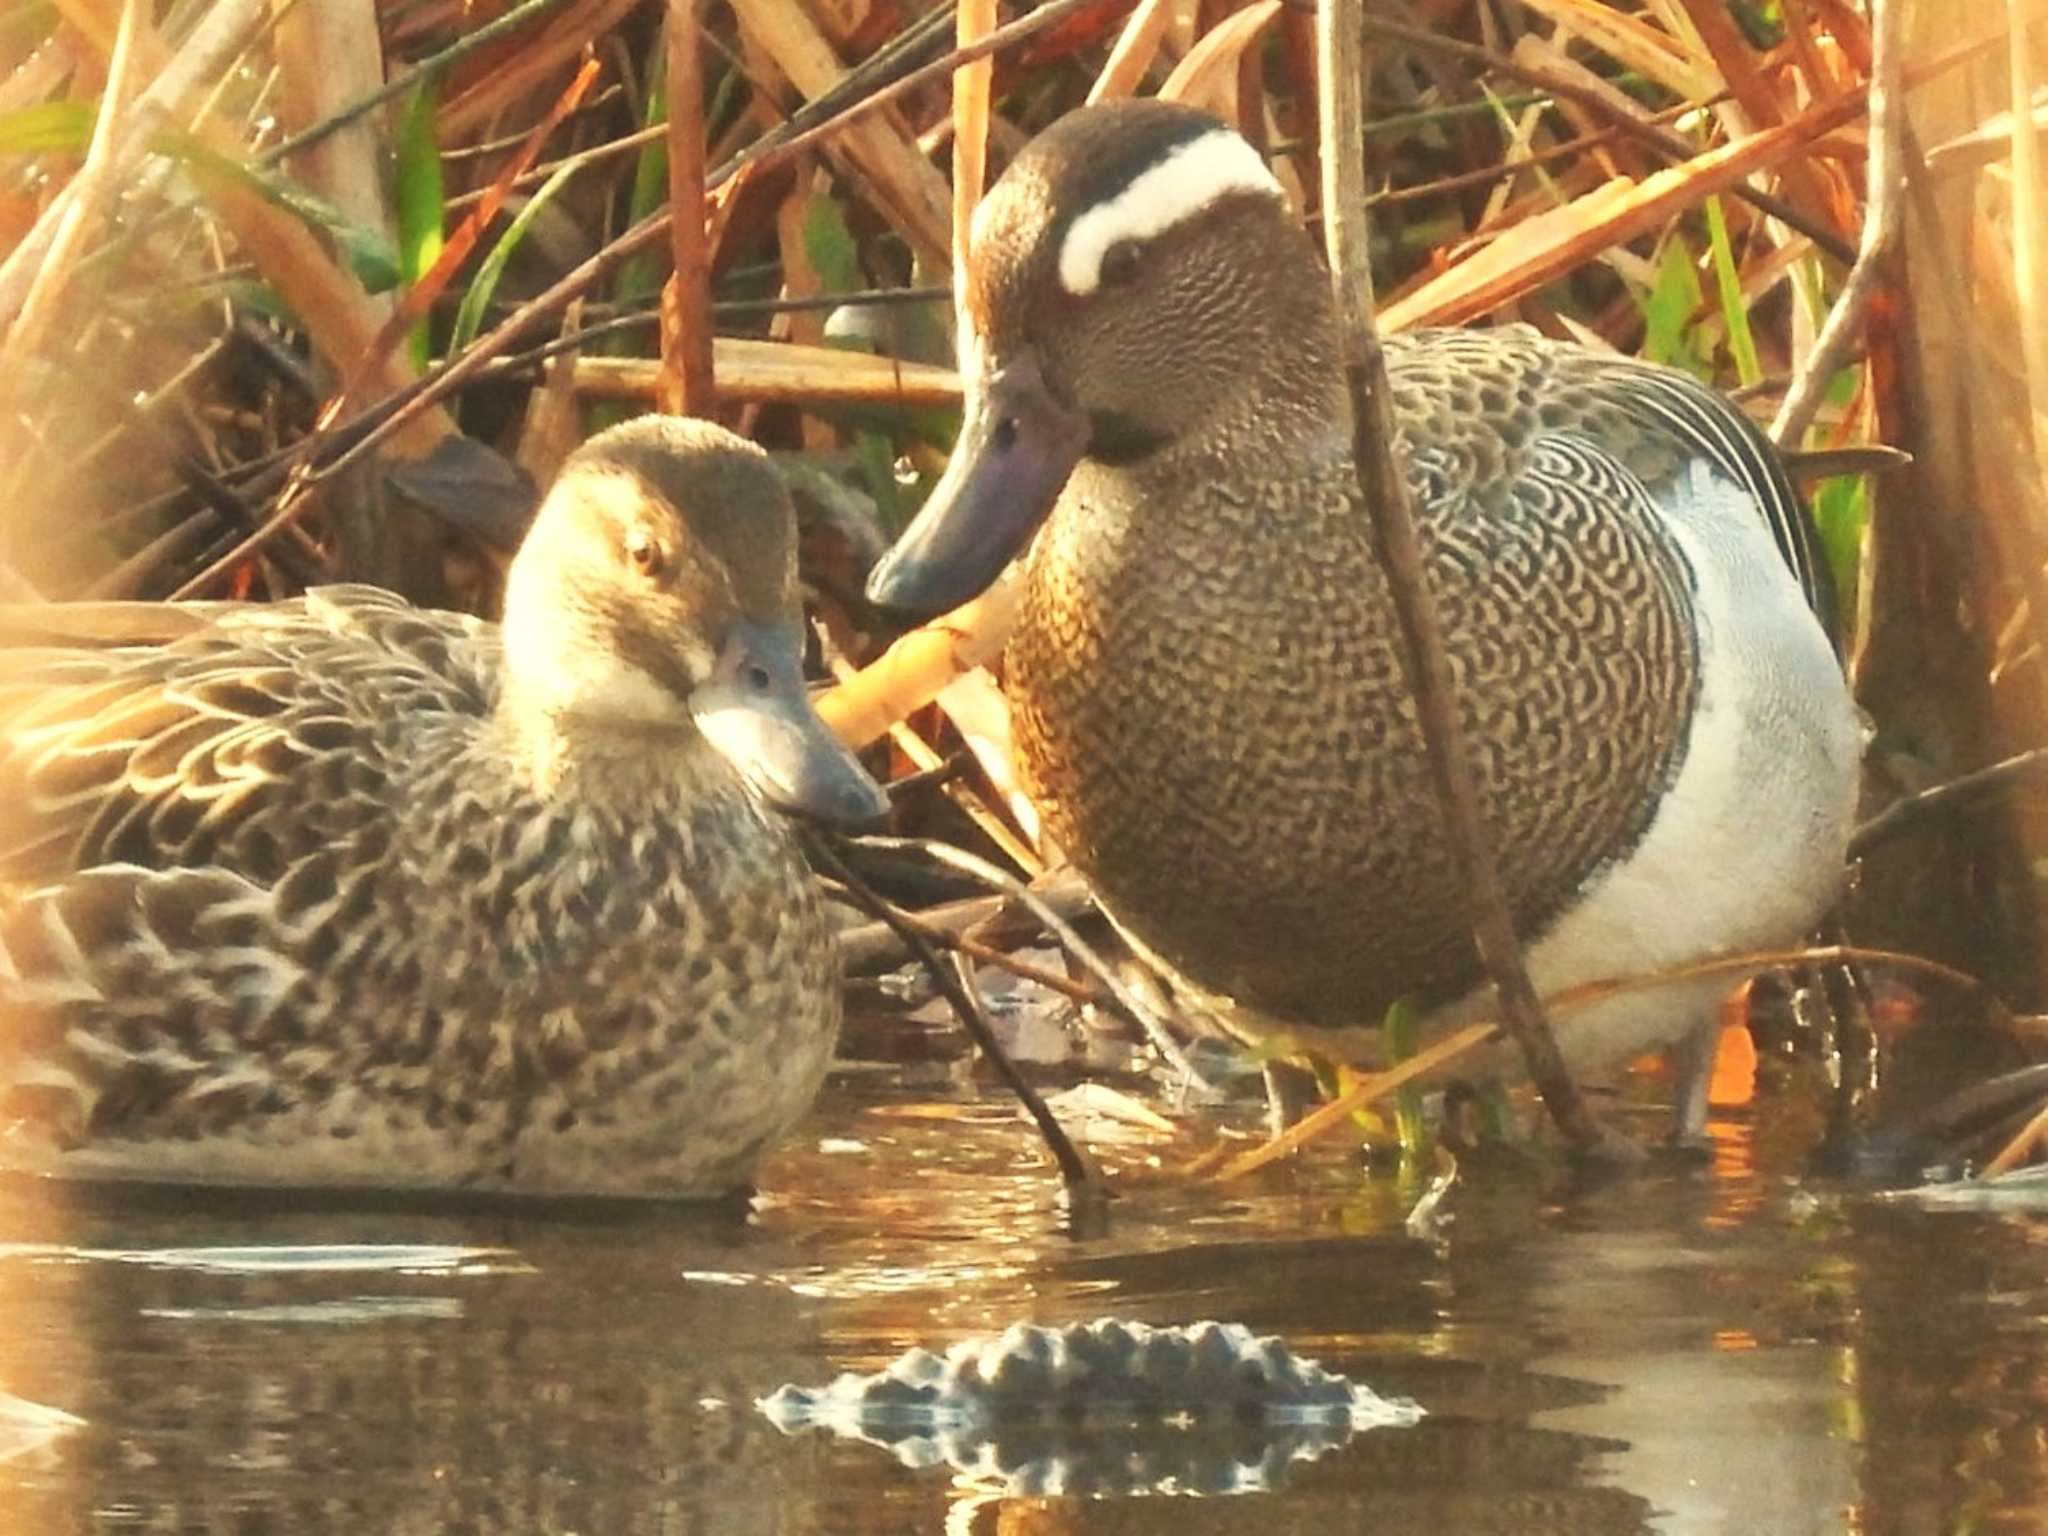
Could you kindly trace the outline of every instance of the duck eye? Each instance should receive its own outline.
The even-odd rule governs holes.
[[[765,695],[772,691],[773,679],[767,668],[756,662],[749,662],[744,667],[741,674],[746,687],[755,695]]]
[[[633,529],[626,534],[624,544],[626,558],[641,575],[650,578],[659,576],[666,567],[666,553],[659,542],[643,529]]]
[[[1132,281],[1137,274],[1139,263],[1139,246],[1134,240],[1119,240],[1110,245],[1104,252],[1100,267],[1100,283],[1105,286],[1122,286]]]

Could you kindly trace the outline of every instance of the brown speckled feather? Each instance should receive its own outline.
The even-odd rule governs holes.
[[[168,646],[11,652],[0,704],[0,1152],[18,1167],[135,1178],[502,1189],[531,1193],[711,1194],[742,1181],[757,1152],[808,1105],[827,1062],[840,1014],[835,959],[811,878],[790,836],[675,705],[675,718],[625,718],[509,700],[498,631],[466,617],[418,610],[377,589],[342,587],[230,615]],[[614,631],[583,632],[585,610],[616,624],[660,617],[656,601],[571,604],[572,590],[611,578],[564,564],[560,647],[600,681],[615,674]],[[772,605],[794,600],[771,558]]]

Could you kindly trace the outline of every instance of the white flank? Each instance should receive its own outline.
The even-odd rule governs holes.
[[[1862,742],[1861,722],[1835,658],[1748,494],[1697,461],[1685,481],[1659,497],[1667,528],[1694,573],[1700,686],[1683,765],[1636,849],[1592,878],[1569,910],[1528,948],[1525,959],[1538,991],[1546,993],[1599,977],[1646,975],[1711,956],[1796,943],[1816,926],[1838,892],[1853,815]],[[1624,996],[1558,1017],[1559,1044],[1574,1068],[1595,1068],[1683,1041],[1711,1027],[1718,1003],[1741,979],[1731,975]],[[1431,1029],[1491,1010],[1484,996],[1472,996],[1431,1020]]]
[[[1176,147],[1114,197],[1087,210],[1072,222],[1061,246],[1058,265],[1060,280],[1067,291],[1079,297],[1093,293],[1099,285],[1102,261],[1107,251],[1121,241],[1145,242],[1234,193],[1253,192],[1283,198],[1281,186],[1252,145],[1232,129],[1219,128]]]

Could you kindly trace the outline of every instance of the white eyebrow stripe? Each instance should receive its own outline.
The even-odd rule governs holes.
[[[1099,286],[1101,263],[1108,249],[1121,241],[1146,241],[1235,192],[1254,192],[1283,198],[1281,186],[1253,146],[1233,130],[1220,127],[1176,147],[1116,195],[1081,214],[1069,228],[1061,246],[1057,268],[1063,288],[1077,296],[1089,295]]]

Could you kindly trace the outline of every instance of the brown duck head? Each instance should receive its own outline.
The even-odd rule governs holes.
[[[1082,458],[1139,469],[1221,439],[1238,451],[1287,452],[1290,442],[1343,416],[1341,385],[1331,348],[1327,276],[1270,170],[1249,142],[1210,114],[1162,101],[1127,101],[1087,107],[1060,120],[1026,148],[977,208],[957,294],[959,349],[966,393],[962,429],[946,472],[906,534],[870,577],[869,597],[880,605],[917,613],[939,612],[977,594],[1027,544]]]
[[[708,422],[648,415],[595,436],[566,461],[509,573],[503,627],[506,665],[503,708],[520,721],[577,731],[582,739],[688,731],[702,736],[770,803],[840,821],[870,821],[886,809],[886,796],[811,709],[801,672],[803,641],[794,516],[786,491],[762,450]]]

